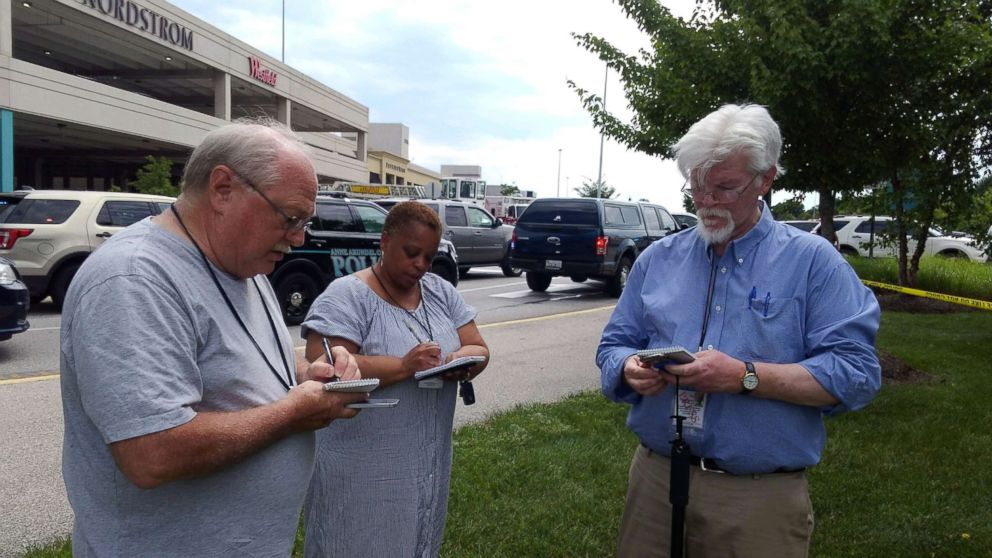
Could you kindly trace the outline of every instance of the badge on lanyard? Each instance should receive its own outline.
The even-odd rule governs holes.
[[[444,382],[442,378],[438,377],[434,377],[418,381],[418,388],[425,389],[440,389],[444,387]]]
[[[702,429],[704,422],[704,413],[706,400],[705,393],[682,389],[677,391],[678,413],[685,418],[682,426],[690,428]],[[673,400],[673,410],[672,415],[676,414]]]

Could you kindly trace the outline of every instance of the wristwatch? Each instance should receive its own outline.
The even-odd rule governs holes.
[[[744,362],[745,368],[745,372],[741,379],[742,390],[740,394],[749,394],[759,386],[759,380],[753,362]]]

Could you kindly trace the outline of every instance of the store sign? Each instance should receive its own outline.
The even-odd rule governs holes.
[[[392,170],[402,173],[406,173],[406,168],[401,166],[386,162],[385,165],[386,168]]]
[[[151,10],[141,6],[129,0],[80,0],[81,4],[98,11],[140,31],[146,32],[176,46],[193,51],[193,31]]]
[[[256,79],[271,86],[275,86],[277,81],[277,73],[271,69],[263,67],[260,59],[254,56],[249,56],[249,72],[252,78]]]

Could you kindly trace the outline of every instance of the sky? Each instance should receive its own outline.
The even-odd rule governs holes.
[[[170,0],[174,5],[260,50],[368,107],[370,122],[402,123],[410,128],[410,162],[439,172],[441,164],[480,165],[486,183],[516,184],[521,190],[534,190],[538,196],[575,196],[573,189],[598,178],[601,138],[576,94],[565,83],[570,79],[589,91],[602,95],[605,76],[607,109],[629,122],[630,115],[617,74],[576,43],[569,33],[595,33],[631,55],[650,45],[648,40],[611,0],[424,0],[417,2],[394,0],[285,0],[285,53],[282,32],[283,0],[244,0],[233,4],[208,0]],[[607,139],[602,152],[602,178],[624,199],[645,199],[682,212],[681,177],[673,162],[633,151]],[[695,0],[662,0],[676,16],[690,17]]]

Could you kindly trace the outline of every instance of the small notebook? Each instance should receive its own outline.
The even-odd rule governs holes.
[[[669,347],[641,350],[636,353],[642,362],[647,363],[653,363],[664,362],[681,364],[685,364],[695,361],[694,357],[685,349],[681,346],[669,346]]]
[[[450,371],[461,369],[486,360],[484,356],[467,356],[455,359],[443,365],[424,370],[416,373],[414,377],[417,381],[440,375]]]
[[[380,382],[379,378],[367,378],[369,379],[349,380],[342,380],[324,383],[324,391],[347,392],[369,392],[377,388]]]

